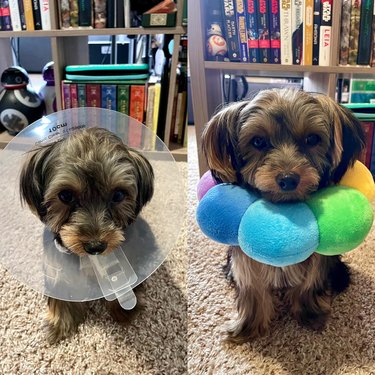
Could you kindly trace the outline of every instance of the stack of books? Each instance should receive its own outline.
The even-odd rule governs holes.
[[[333,0],[206,0],[205,8],[206,12],[206,60],[243,62],[248,63],[266,63],[290,65],[316,65],[327,66],[331,64],[330,58],[332,41],[332,10]]]

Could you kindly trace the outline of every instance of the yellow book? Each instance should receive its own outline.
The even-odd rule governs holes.
[[[314,4],[314,0],[305,0],[305,15],[304,20],[303,43],[303,65],[312,65],[313,40],[313,22]]]
[[[161,85],[158,81],[158,83],[155,83],[155,90],[154,101],[153,120],[153,125],[152,129],[155,134],[157,134],[158,120],[159,115],[160,99],[161,89]]]
[[[33,31],[35,30],[34,23],[34,19],[32,5],[32,0],[23,0],[24,9],[26,26],[26,30],[29,31]]]

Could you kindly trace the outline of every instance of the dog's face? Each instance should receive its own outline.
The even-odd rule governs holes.
[[[112,251],[124,240],[123,229],[135,219],[142,208],[152,198],[154,174],[150,163],[137,151],[127,147],[119,138],[109,131],[98,128],[91,128],[74,133],[64,140],[39,148],[31,153],[21,172],[20,185],[21,198],[31,209],[55,234],[58,242],[69,250],[79,255],[104,253]]]
[[[320,188],[339,181],[346,170],[360,155],[365,146],[364,135],[361,125],[351,113],[324,95],[312,95],[302,91],[292,90],[266,90],[259,93],[253,100],[235,103],[221,110],[209,122],[203,134],[202,144],[210,169],[219,181],[244,184],[258,191],[265,198],[274,202],[304,200],[311,193]]]

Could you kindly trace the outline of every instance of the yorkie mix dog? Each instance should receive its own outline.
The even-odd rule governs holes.
[[[337,183],[346,171],[360,155],[365,146],[364,134],[361,125],[351,112],[324,95],[315,95],[296,90],[262,90],[253,100],[239,102],[222,109],[209,121],[202,138],[202,147],[212,174],[218,181],[238,184],[257,192],[264,198],[272,202],[303,201],[316,190]],[[340,256],[325,256],[315,253],[302,263],[280,268],[259,263],[245,255],[238,246],[229,248],[227,270],[236,287],[238,318],[228,331],[228,339],[237,342],[243,342],[264,334],[268,329],[275,312],[275,306],[272,290],[283,289],[293,316],[301,325],[317,330],[323,329],[329,316],[333,296],[345,290],[351,281],[348,267],[341,261]]]
[[[152,167],[146,158],[136,150],[126,146],[119,137],[103,128],[90,128],[75,132],[66,139],[40,147],[31,152],[21,171],[20,184],[21,198],[40,219],[54,233],[57,242],[71,252],[79,256],[105,254],[117,248],[124,239],[124,229],[136,219],[142,208],[153,196],[154,176]],[[78,324],[83,320],[85,313],[84,303],[70,302],[48,298],[48,313],[49,339],[53,342],[65,337],[77,329]],[[119,319],[123,316],[121,307],[117,302],[108,303],[111,315]]]

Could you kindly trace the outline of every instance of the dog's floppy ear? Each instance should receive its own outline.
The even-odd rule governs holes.
[[[242,162],[239,158],[239,154],[237,151],[238,139],[238,135],[240,127],[239,121],[240,111],[249,103],[244,101],[232,104],[222,109],[211,118],[204,130],[202,136],[202,150],[207,160],[210,169],[213,175],[218,181],[227,182],[239,182],[240,178],[240,170]]]
[[[45,181],[47,170],[47,164],[52,150],[56,144],[45,145],[33,151],[32,151],[23,165],[20,177],[20,194],[22,203],[27,203],[33,213],[38,216],[42,221],[46,214],[46,209],[43,205],[45,185]]]
[[[128,149],[131,156],[131,160],[135,167],[137,175],[136,174],[138,191],[137,202],[137,215],[142,208],[147,202],[151,200],[154,190],[154,176],[153,169],[149,161],[139,152],[133,149]]]
[[[352,166],[354,162],[358,159],[365,148],[365,135],[361,124],[359,121],[350,110],[337,104],[335,101],[328,97],[318,95],[317,98],[323,107],[323,110],[329,115],[331,123],[331,149],[332,167],[330,179],[335,183],[339,181],[348,168]]]

